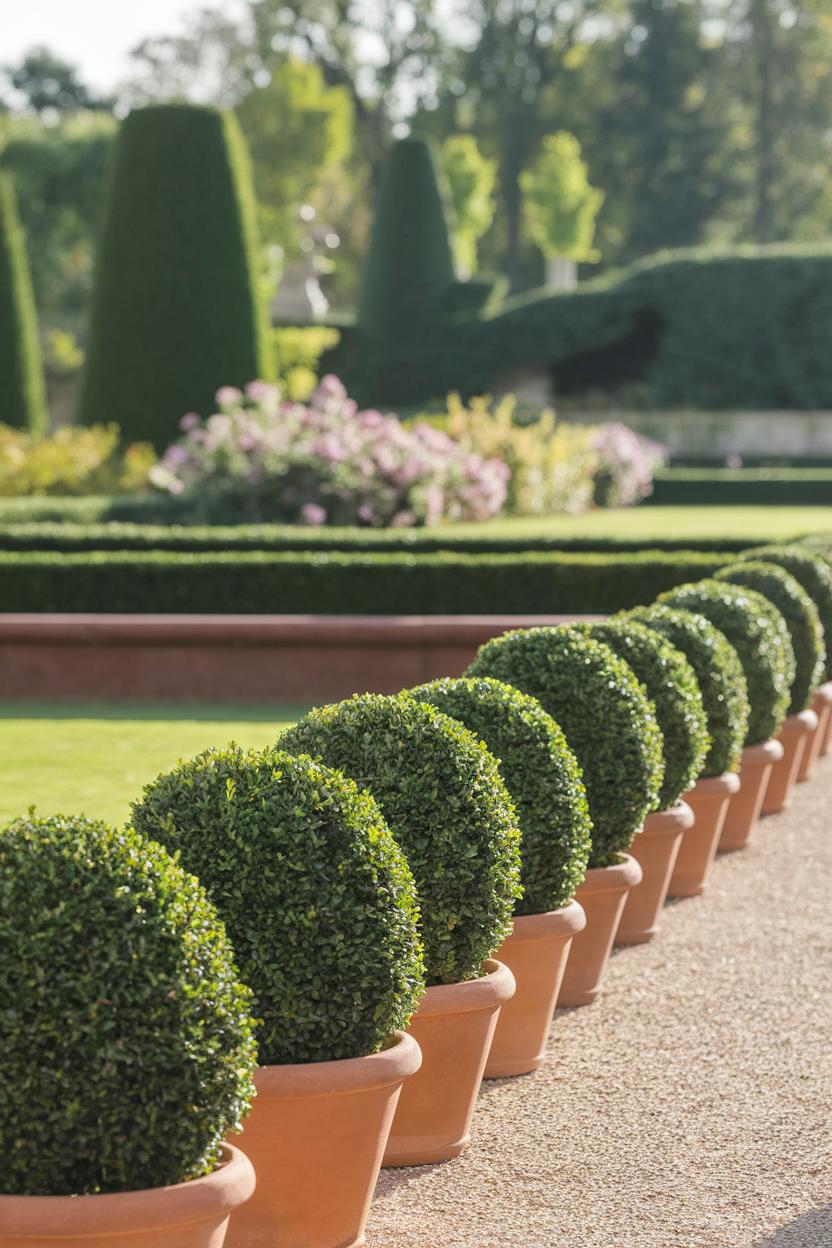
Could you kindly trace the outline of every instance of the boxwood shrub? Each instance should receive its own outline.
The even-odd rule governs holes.
[[[751,549],[739,557],[760,560],[783,567],[788,572],[799,582],[813,600],[817,608],[823,629],[826,652],[825,679],[832,679],[832,568],[827,560],[818,552],[804,545],[797,544],[788,546],[770,545]]]
[[[534,698],[496,679],[482,678],[439,679],[410,691],[411,696],[458,720],[483,740],[489,751],[498,761],[503,778],[514,802],[521,833],[521,881],[524,895],[515,904],[515,914],[526,915],[553,911],[567,904],[584,877],[590,849],[591,821],[580,769],[560,727]]]
[[[354,1057],[379,1051],[392,1030],[406,1026],[422,991],[422,953],[417,934],[417,914],[412,875],[375,802],[351,781],[310,759],[276,751],[244,752],[234,745],[205,752],[152,781],[132,811],[135,826],[179,853],[184,864],[199,875],[224,918],[238,956],[242,975],[254,992],[260,1060],[263,1064],[301,1063]]]
[[[629,665],[645,689],[655,709],[657,722],[662,735],[664,777],[656,805],[657,811],[672,808],[696,780],[704,763],[709,745],[706,715],[695,673],[684,654],[657,633],[630,619],[615,618],[601,623],[580,626],[587,636],[608,646]]]
[[[786,622],[795,656],[795,674],[791,687],[790,714],[796,714],[810,705],[824,672],[826,659],[821,622],[815,604],[796,579],[783,568],[763,561],[745,560],[732,564],[715,574],[715,578],[756,590],[764,595],[778,610]]]
[[[701,773],[702,777],[716,776],[728,771],[738,771],[750,713],[744,672],[736,652],[724,636],[705,616],[656,604],[650,607],[636,608],[631,614],[634,619],[667,638],[675,648],[685,654],[695,673],[706,713],[710,745]]]
[[[795,671],[795,660],[785,620],[763,595],[757,591],[711,579],[680,586],[659,596],[659,603],[703,615],[721,631],[737,652],[745,674],[750,710],[745,745],[759,744],[776,735],[783,723],[790,700],[790,689]]]
[[[610,648],[567,626],[513,630],[484,644],[466,673],[472,677],[491,676],[512,684],[539,700],[547,712],[559,723],[583,771],[593,829],[589,867],[613,865],[641,827],[646,814],[655,809],[663,779],[662,741],[654,710],[632,670]]]
[[[496,762],[482,741],[457,721],[405,695],[389,696],[366,694],[313,710],[279,738],[281,748],[308,753],[352,777],[378,800],[395,838],[408,858],[416,882],[428,984],[453,983],[479,976],[483,960],[491,955],[510,931],[515,900],[520,896],[520,836],[515,811]]]
[[[0,831],[0,1032],[0,1135],[3,1141],[0,1193],[7,1195],[78,1195],[136,1190],[174,1184],[209,1173],[217,1163],[220,1144],[229,1130],[237,1129],[253,1092],[251,1076],[256,1061],[249,992],[239,981],[231,947],[219,917],[199,882],[177,865],[161,846],[147,843],[134,830],[113,831],[104,824],[79,817],[36,818],[31,814]]]

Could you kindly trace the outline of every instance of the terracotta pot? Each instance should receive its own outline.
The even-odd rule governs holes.
[[[548,1034],[573,936],[585,927],[586,917],[580,903],[573,901],[553,912],[515,917],[513,931],[497,952],[498,959],[510,968],[516,983],[516,993],[501,1007],[484,1074],[485,1079],[525,1074],[537,1069],[545,1059]]]
[[[619,945],[633,945],[647,942],[654,936],[667,895],[683,836],[694,824],[694,812],[683,800],[673,808],[647,815],[643,829],[634,839],[629,851],[642,868],[642,881],[630,890],[619,925],[615,943]]]
[[[822,740],[820,748],[820,757],[825,757],[829,752],[832,747],[832,714],[831,712],[826,721],[826,728]],[[828,691],[832,694],[832,680],[824,684],[821,689]]]
[[[0,1196],[0,1243],[3,1248],[222,1248],[230,1214],[250,1198],[255,1189],[255,1171],[250,1161],[239,1149],[226,1144],[221,1166],[208,1176],[174,1186],[130,1192],[85,1196]]]
[[[718,847],[718,852],[731,852],[744,848],[761,811],[763,801],[773,765],[783,757],[783,747],[778,739],[774,738],[761,744],[745,747],[742,753],[740,772],[740,790],[730,801]]]
[[[418,1044],[410,1035],[395,1031],[390,1047],[381,1052],[358,1058],[305,1064],[265,1066],[255,1073],[257,1096],[240,1138],[255,1167],[259,1181],[255,1198],[232,1218],[225,1248],[354,1248],[365,1243],[364,1233],[368,1210],[403,1081],[419,1069],[421,1058]]]
[[[811,778],[817,761],[820,756],[832,719],[832,682],[827,682],[819,687],[816,692],[812,707],[818,717],[818,724],[805,746],[797,778],[800,783]]]
[[[409,1027],[423,1051],[422,1070],[404,1087],[382,1163],[386,1167],[428,1164],[456,1157],[469,1142],[470,1124],[501,1005],[512,997],[516,986],[510,969],[496,960],[486,960],[481,978],[455,984],[429,987]]]
[[[684,796],[684,800],[692,810],[694,817],[693,825],[684,832],[668,890],[668,898],[696,897],[702,893],[716,855],[729,805],[734,795],[740,792],[740,779],[737,774],[726,772],[713,777],[701,778]]]
[[[805,749],[818,725],[818,718],[814,711],[809,709],[787,717],[777,739],[783,747],[783,756],[772,767],[761,810],[762,815],[777,813],[785,807],[795,784]]]
[[[593,1002],[601,991],[601,983],[629,892],[642,880],[642,871],[637,861],[628,854],[621,854],[619,863],[610,866],[588,870],[584,881],[575,893],[586,914],[586,927],[573,938],[572,944],[557,1003],[558,1008],[587,1005]]]

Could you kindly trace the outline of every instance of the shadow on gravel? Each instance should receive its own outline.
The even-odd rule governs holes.
[[[832,1245],[832,1207],[813,1210],[789,1224],[780,1228],[764,1238],[755,1241],[754,1248],[824,1248],[828,1245]]]

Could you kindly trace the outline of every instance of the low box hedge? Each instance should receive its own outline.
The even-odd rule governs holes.
[[[767,468],[733,469],[715,468],[673,468],[660,471],[654,477],[653,494],[645,501],[651,505],[726,505],[749,506],[770,505],[793,506],[823,506],[832,504],[832,469],[806,468],[771,469]]]
[[[611,613],[646,603],[683,582],[708,576],[726,561],[718,553],[644,551],[633,553],[434,554],[318,552],[216,552],[201,554],[173,552],[0,552],[0,601],[5,612],[259,614],[390,614],[394,615]]]

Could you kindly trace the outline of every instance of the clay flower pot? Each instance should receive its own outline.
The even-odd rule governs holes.
[[[647,815],[643,829],[634,839],[629,850],[642,869],[642,881],[629,892],[614,943],[621,945],[630,945],[648,942],[657,931],[658,919],[665,902],[679,851],[686,831],[694,826],[694,815],[690,806],[681,800],[674,808]]]
[[[260,1067],[255,1075],[257,1094],[240,1139],[259,1176],[256,1197],[232,1218],[225,1248],[353,1248],[363,1244],[366,1219],[402,1083],[419,1069],[421,1057],[417,1042],[404,1032],[394,1032],[388,1049],[371,1055],[336,1061]]]
[[[86,1196],[0,1196],[0,1243],[6,1248],[82,1248],[222,1248],[230,1214],[249,1200],[255,1189],[255,1172],[250,1160],[238,1149],[225,1144],[221,1166],[210,1175],[178,1185],[138,1191]]]
[[[481,977],[461,983],[429,987],[408,1029],[422,1048],[422,1069],[403,1089],[382,1163],[386,1167],[428,1164],[456,1157],[468,1143],[474,1108],[501,1005],[512,997],[515,989],[514,977],[508,967],[495,960],[486,960]]]
[[[514,917],[513,931],[497,952],[498,959],[510,968],[516,983],[516,993],[501,1007],[484,1074],[485,1079],[525,1074],[537,1069],[544,1061],[550,1025],[573,937],[584,928],[587,919],[579,902],[572,901],[564,907],[551,912]]]
[[[740,790],[730,801],[718,847],[719,852],[729,852],[741,849],[745,846],[761,811],[764,797],[773,766],[783,757],[783,747],[779,740],[773,738],[761,744],[745,747],[742,753],[740,773]]]
[[[557,1003],[558,1007],[587,1005],[593,1002],[601,990],[601,983],[629,892],[642,880],[642,871],[637,861],[628,854],[621,854],[619,863],[607,867],[593,868],[587,871],[585,879],[576,892],[576,897],[586,913],[586,926],[573,939]]]
[[[811,778],[816,763],[821,754],[832,719],[832,682],[827,682],[818,688],[811,707],[818,717],[818,724],[805,746],[798,774],[798,782],[803,782]]]
[[[783,747],[783,756],[772,767],[762,806],[762,814],[766,815],[780,812],[787,803],[796,782],[804,752],[818,724],[818,718],[814,711],[809,709],[787,717],[777,739]]]
[[[825,757],[829,752],[832,747],[832,712],[826,719],[826,726],[823,735],[820,747],[820,757]],[[832,680],[820,687],[823,691],[829,691],[829,696],[832,696]]]
[[[694,822],[683,834],[668,890],[668,898],[678,898],[696,896],[702,893],[716,855],[726,816],[731,800],[740,790],[740,779],[737,774],[726,772],[716,776],[699,779],[684,796],[684,800],[693,812]]]

